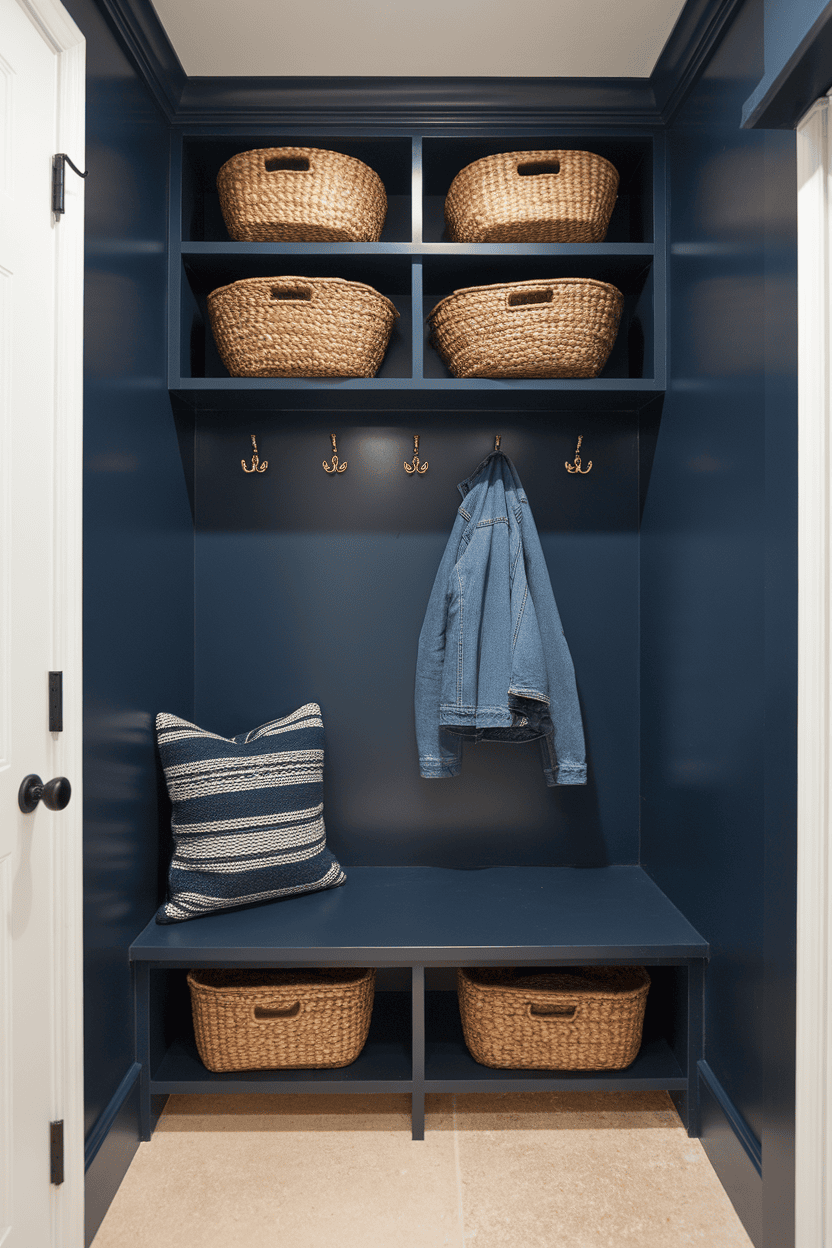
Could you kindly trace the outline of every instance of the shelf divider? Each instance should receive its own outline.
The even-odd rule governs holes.
[[[412,351],[413,365],[412,369],[413,383],[423,384],[424,372],[423,323],[424,314],[423,307],[423,267],[421,263],[413,263],[412,268]]]
[[[424,1140],[425,1130],[425,970],[423,965],[413,965],[412,970],[412,1077],[413,1083],[411,1095],[412,1138],[415,1142]]]
[[[422,140],[420,136],[414,136],[412,140],[412,169],[411,192],[412,228],[412,239],[415,246],[421,246],[423,239],[423,176],[422,153]]]

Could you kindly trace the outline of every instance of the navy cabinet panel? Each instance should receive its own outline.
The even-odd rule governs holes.
[[[426,604],[460,499],[457,487],[493,447],[492,429],[431,428],[420,440],[420,457],[431,465],[425,477],[409,478],[404,470],[419,416],[394,428],[332,425],[348,472],[333,479],[323,472],[322,460],[330,454],[327,422],[302,411],[285,420],[263,414],[249,423],[270,469],[256,479],[242,472],[240,460],[249,448],[248,427],[221,415],[200,416],[197,435],[196,656],[197,719],[221,734],[236,734],[313,699],[321,704],[327,729],[326,818],[331,845],[349,863],[463,866],[516,862],[583,865],[638,861],[637,456],[635,418],[588,416],[504,429],[502,446],[515,462],[537,523],[576,670],[590,757],[589,786],[546,789],[537,744],[468,746],[461,776],[444,782],[419,779],[413,720],[413,686],[417,644]],[[579,477],[565,472],[580,433],[592,473]]]
[[[793,1148],[795,872],[796,441],[795,136],[739,130],[740,108],[762,69],[762,4],[744,5],[712,63],[668,130],[669,290],[672,301],[671,372],[644,513],[642,532],[642,864],[712,944],[706,999],[706,1057],[713,1072],[763,1147],[766,1244],[793,1244]]]

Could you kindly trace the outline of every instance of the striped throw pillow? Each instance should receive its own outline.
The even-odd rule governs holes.
[[[158,744],[173,809],[172,825],[174,848],[169,871],[168,897],[155,916],[158,923],[171,923],[226,909],[340,885],[347,878],[326,845],[323,815],[323,725],[319,705],[308,704],[282,719],[275,720],[231,740],[206,731],[171,714],[158,714],[156,724]]]

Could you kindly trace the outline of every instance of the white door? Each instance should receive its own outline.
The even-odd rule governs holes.
[[[80,710],[79,547],[80,357],[79,248],[83,201],[80,187],[70,185],[66,216],[56,220],[51,207],[51,157],[62,150],[83,161],[83,130],[78,128],[79,67],[83,86],[83,40],[64,10],[52,0],[0,0],[0,1245],[4,1248],[82,1248],[83,1129],[80,1090]],[[17,793],[26,773],[37,773],[45,782],[64,775],[73,787],[69,807],[54,813],[41,801],[32,814],[20,811]],[[62,671],[65,691],[63,731],[49,731],[48,702],[49,671]],[[54,1185],[50,1162],[50,1124],[61,1119],[65,1132],[64,1183]]]

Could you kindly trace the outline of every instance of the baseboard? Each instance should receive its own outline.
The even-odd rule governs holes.
[[[698,1064],[698,1085],[701,1119],[701,1142],[714,1169],[755,1247],[763,1248],[763,1216],[762,1151],[759,1142],[707,1063],[701,1060]]]
[[[125,1175],[139,1144],[139,1075],[141,1068],[138,1063],[133,1063],[108,1105],[99,1117],[87,1137],[85,1148],[85,1246],[89,1247]]]

